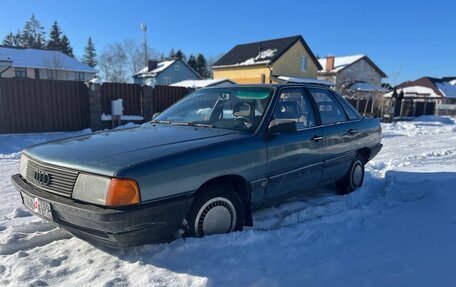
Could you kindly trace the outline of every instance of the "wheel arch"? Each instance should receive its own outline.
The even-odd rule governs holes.
[[[367,163],[369,160],[371,154],[371,150],[368,148],[363,148],[358,150],[357,149],[357,153],[361,154],[364,159],[364,163]]]
[[[252,214],[250,206],[251,200],[251,186],[245,178],[239,175],[233,174],[229,175],[225,175],[216,177],[209,180],[202,184],[196,191],[195,196],[203,192],[208,188],[213,185],[220,184],[225,184],[233,187],[236,193],[240,198],[244,205],[245,216],[245,220],[244,225],[249,226],[253,226],[253,221]]]
[[[249,205],[251,198],[250,192],[251,190],[251,186],[243,176],[237,175],[231,174],[233,175],[225,175],[210,179],[201,185],[197,190],[195,194],[196,195],[202,192],[210,186],[218,184],[224,184],[232,186],[245,205]]]

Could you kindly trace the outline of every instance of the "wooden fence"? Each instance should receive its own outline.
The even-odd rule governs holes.
[[[191,92],[193,90],[182,87],[162,86],[156,86],[152,91],[152,109],[153,113],[161,112]]]
[[[143,106],[142,89],[141,85],[134,84],[120,83],[103,83],[100,88],[101,90],[101,104],[103,113],[108,114],[112,114],[111,109],[111,100],[123,99],[123,105],[124,109],[123,113],[126,115],[143,115]]]
[[[83,83],[74,81],[41,80],[21,79],[4,79],[0,78],[0,133],[50,132],[55,131],[61,131],[80,130],[88,127],[88,89]]]
[[[179,87],[165,86],[148,87],[135,84],[117,83],[103,83],[98,90],[100,94],[96,94],[96,89],[91,89],[84,83],[75,81],[41,80],[10,78],[0,78],[0,133],[46,132],[79,130],[87,128],[98,129],[96,122],[101,122],[101,113],[111,114],[111,100],[123,99],[124,115],[140,115],[149,120],[153,114],[162,111],[189,93],[191,89]]]

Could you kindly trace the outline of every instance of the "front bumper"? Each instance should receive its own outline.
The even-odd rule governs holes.
[[[39,191],[28,184],[20,175],[12,175],[12,181],[19,192],[24,204],[24,195],[50,204],[53,223],[68,231],[75,236],[90,242],[113,247],[135,246],[153,242],[166,242],[175,239],[179,229],[193,201],[192,195],[178,197],[157,202],[119,208],[107,208],[84,203],[67,198]]]

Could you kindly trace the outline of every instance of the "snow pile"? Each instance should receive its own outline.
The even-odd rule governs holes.
[[[24,209],[20,203],[20,198],[8,178],[18,170],[18,158],[6,156],[19,152],[26,142],[37,143],[38,135],[22,135],[1,138],[0,152],[4,157],[0,159],[0,191],[3,199],[0,203],[0,285],[25,286],[268,286],[452,286],[456,280],[453,261],[456,256],[456,217],[454,185],[456,181],[456,122],[453,118],[425,116],[410,122],[397,122],[384,125],[384,147],[380,154],[366,166],[365,184],[349,196],[335,195],[333,186],[326,186],[300,196],[293,197],[279,205],[254,212],[254,228],[247,228],[242,232],[198,238],[180,239],[168,244],[159,244],[121,250],[100,250],[76,238],[72,238]],[[41,135],[41,140],[53,139],[52,134]]]
[[[140,121],[144,120],[144,117],[139,115],[122,115],[121,118],[122,121]],[[111,121],[112,119],[112,115],[103,113],[101,116],[101,120],[104,121]]]

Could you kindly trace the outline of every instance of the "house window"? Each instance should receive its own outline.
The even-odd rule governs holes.
[[[169,77],[163,77],[163,81],[164,85],[170,85],[171,83],[171,78]]]
[[[50,80],[56,80],[57,78],[57,71],[55,70],[50,70],[50,69],[46,71],[46,78]]]
[[[266,78],[265,74],[261,74],[261,83],[263,83],[264,85]]]
[[[175,68],[174,66],[175,71],[179,71],[180,70],[180,66],[179,65],[175,65]]]
[[[306,72],[307,68],[307,58],[306,56],[302,56],[301,58],[300,69],[302,72]]]
[[[36,68],[34,70],[35,75],[35,79],[40,79],[40,70]]]
[[[15,68],[15,77],[18,78],[27,78],[27,72],[26,68]]]
[[[82,72],[75,72],[76,76],[77,77],[75,77],[77,81],[83,81],[85,80],[84,75],[84,73]]]

